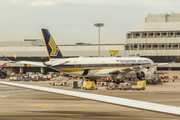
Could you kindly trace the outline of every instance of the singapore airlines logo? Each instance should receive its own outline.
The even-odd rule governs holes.
[[[52,52],[51,50],[50,56],[57,56],[59,50],[57,46],[56,45],[56,44],[52,38],[51,35],[48,43],[51,48]]]

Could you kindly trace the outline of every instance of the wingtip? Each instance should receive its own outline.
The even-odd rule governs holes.
[[[2,65],[7,67],[7,63],[5,63]]]

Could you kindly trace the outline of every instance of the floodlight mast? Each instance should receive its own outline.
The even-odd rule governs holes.
[[[100,27],[104,26],[104,24],[102,23],[98,23],[94,24],[94,26],[98,27],[99,34],[98,41],[98,57],[100,57]]]

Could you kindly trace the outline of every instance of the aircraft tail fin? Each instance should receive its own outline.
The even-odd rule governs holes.
[[[7,61],[11,63],[15,63],[15,61],[13,61],[3,55],[3,58]]]
[[[46,48],[47,48],[47,52],[49,57],[49,59],[62,58],[64,58],[61,52],[53,39],[51,35],[47,29],[41,29],[43,36]]]

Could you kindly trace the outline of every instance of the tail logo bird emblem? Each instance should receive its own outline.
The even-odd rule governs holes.
[[[51,48],[52,52],[51,50],[50,56],[57,56],[59,49],[58,49],[56,44],[51,36],[50,37],[49,42],[48,43]]]

